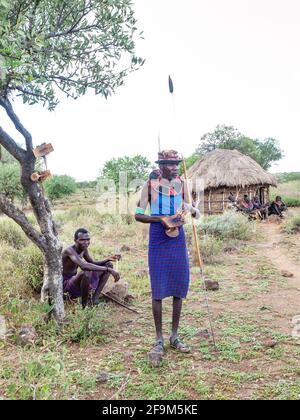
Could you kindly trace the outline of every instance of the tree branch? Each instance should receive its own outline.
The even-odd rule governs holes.
[[[34,27],[36,16],[37,9],[39,5],[40,1],[41,0],[35,0],[35,2],[33,8],[33,9],[29,18],[29,28],[28,30],[29,36],[32,36],[32,32]]]
[[[0,104],[6,111],[9,117],[13,123],[16,129],[22,134],[25,139],[26,143],[27,152],[31,151],[33,147],[32,141],[32,137],[31,135],[21,123],[19,118],[15,113],[13,109],[12,105],[8,99],[4,99],[0,98]]]
[[[59,28],[61,24],[63,16],[63,14],[67,5],[66,1],[65,3],[64,1],[62,4],[61,10],[58,17],[56,25],[56,28]]]
[[[85,30],[91,29],[95,27],[98,27],[98,25],[90,25],[87,27],[81,28],[77,28],[77,27],[83,19],[86,16],[90,13],[92,9],[92,4],[90,0],[80,12],[79,10],[79,14],[82,13],[72,26],[67,30],[63,32],[53,32],[46,36],[46,39],[56,38],[72,34]]]
[[[0,210],[10,218],[14,220],[22,229],[28,238],[32,241],[39,247],[41,251],[46,251],[46,242],[44,237],[31,225],[26,216],[23,212],[19,209],[8,199],[4,196],[0,194]]]
[[[32,96],[38,98],[38,99],[42,99],[46,101],[50,100],[49,99],[48,97],[42,94],[38,94],[24,89],[19,86],[13,86],[12,85],[11,90],[17,90],[23,94],[28,96]]]
[[[63,37],[67,35],[70,35],[75,34],[79,32],[85,31],[87,32],[91,30],[92,29],[98,29],[99,27],[99,25],[95,24],[82,27],[76,29],[77,24],[73,27],[64,32],[59,33],[55,33],[49,34],[46,38],[46,39]]]
[[[0,145],[1,145],[17,160],[21,163],[23,163],[26,157],[26,152],[0,127]]]

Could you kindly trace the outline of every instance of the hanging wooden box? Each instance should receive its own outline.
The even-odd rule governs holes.
[[[39,146],[34,149],[33,148],[33,153],[36,158],[39,158],[47,156],[49,154],[54,151],[52,144],[48,143],[50,144],[43,143],[43,144]]]
[[[34,182],[43,182],[52,177],[50,170],[45,170],[47,171],[40,172],[36,172],[31,175],[31,181]]]

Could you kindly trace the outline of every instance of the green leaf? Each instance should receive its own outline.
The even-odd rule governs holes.
[[[0,0],[0,58],[5,61],[5,68],[11,77],[5,79],[2,74],[1,83],[1,92],[12,91],[16,85],[28,93],[22,94],[24,103],[34,104],[40,102],[51,110],[55,108],[58,102],[56,94],[58,88],[68,96],[75,98],[85,95],[88,89],[92,88],[96,93],[107,97],[115,92],[118,87],[124,83],[124,79],[132,71],[139,69],[143,63],[143,59],[135,56],[134,49],[135,41],[140,37],[136,35],[137,29],[131,2],[126,0],[92,0],[88,2],[81,0],[72,0],[65,2],[63,9],[61,0],[42,0],[36,2],[13,0]],[[128,62],[133,64],[126,67]]]

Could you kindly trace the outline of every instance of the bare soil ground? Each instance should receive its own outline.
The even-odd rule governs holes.
[[[198,267],[192,267],[191,289],[188,298],[184,303],[181,330],[182,338],[190,344],[192,350],[190,355],[179,354],[167,345],[164,360],[160,369],[153,369],[148,365],[147,354],[153,343],[154,331],[151,310],[151,299],[149,281],[143,271],[147,265],[147,232],[143,227],[118,240],[130,245],[130,251],[126,252],[120,268],[136,297],[134,306],[140,314],[134,314],[109,303],[111,325],[102,345],[91,346],[69,345],[64,348],[64,363],[67,370],[78,371],[81,376],[91,378],[92,384],[84,384],[72,391],[66,391],[66,398],[91,399],[300,399],[300,342],[292,338],[292,319],[300,313],[300,262],[298,258],[300,235],[288,236],[278,224],[266,223],[261,225],[259,233],[248,246],[237,252],[227,253],[219,264],[207,265],[205,269],[205,278],[220,281],[220,291],[208,293],[217,348],[214,348],[211,338],[205,338],[209,325]],[[41,352],[48,352],[44,347],[26,351],[8,344],[0,350],[0,356],[5,365],[17,368],[21,360],[39,359]],[[171,300],[166,300],[164,307],[164,324],[167,344],[171,322]],[[3,372],[0,376],[0,396],[5,397],[7,376]],[[108,372],[109,378],[106,383],[97,383],[95,379],[98,372]],[[106,231],[105,235],[112,248],[116,247],[114,240],[118,234]],[[282,269],[293,273],[293,278],[282,277]],[[58,342],[56,351],[62,353]],[[55,398],[55,389],[50,397]]]
[[[217,345],[217,350],[213,346],[212,341],[203,338],[203,331],[209,330],[204,297],[197,268],[193,268],[191,292],[184,306],[182,325],[182,337],[191,344],[192,350],[191,355],[180,355],[167,346],[166,355],[161,369],[156,370],[149,368],[146,356],[152,344],[153,330],[151,315],[151,302],[149,298],[136,304],[141,316],[135,316],[122,310],[117,314],[118,331],[115,341],[101,351],[85,349],[79,357],[77,348],[73,358],[83,357],[92,360],[95,367],[120,374],[123,379],[112,390],[106,385],[101,385],[92,398],[157,398],[252,399],[260,398],[269,399],[296,399],[300,397],[299,367],[300,346],[291,339],[292,319],[300,313],[300,266],[289,254],[282,242],[285,238],[281,225],[269,223],[262,226],[263,236],[258,243],[254,243],[240,254],[228,255],[222,265],[210,266],[206,267],[206,277],[220,281],[221,287],[220,292],[210,292],[209,296]],[[171,319],[171,301],[166,304],[164,316],[166,328],[166,339]],[[293,273],[294,278],[285,278],[280,274],[283,269]],[[146,254],[143,258],[146,265]],[[300,241],[297,236],[298,246]]]

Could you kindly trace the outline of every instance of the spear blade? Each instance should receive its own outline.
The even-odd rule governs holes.
[[[174,85],[171,77],[169,74],[169,91],[172,95],[174,92]]]

